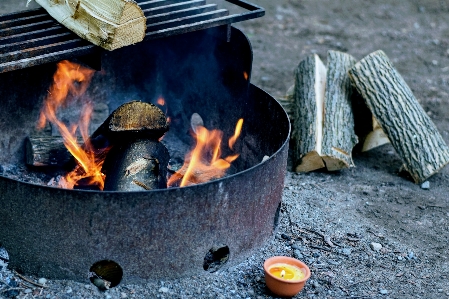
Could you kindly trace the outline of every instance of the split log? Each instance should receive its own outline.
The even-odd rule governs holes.
[[[347,54],[335,51],[328,51],[328,71],[316,54],[307,58],[299,64],[295,74],[294,113],[293,146],[297,165],[295,169],[298,172],[306,172],[326,167],[330,172],[353,166],[352,155],[352,150],[358,139],[354,131],[354,119],[351,102],[352,88],[347,72],[356,62],[354,58]]]
[[[131,0],[34,0],[40,5],[54,18],[60,23],[82,38],[91,42],[108,50],[112,50],[140,42],[144,39],[146,28],[146,19],[142,10],[135,1]]]
[[[336,51],[328,51],[327,62],[327,73],[324,106],[324,111],[323,134],[321,155],[328,171],[333,171],[355,166],[352,159],[352,151],[358,140],[354,130],[354,118],[351,101],[352,89],[351,81],[347,73],[350,68],[357,62],[351,55]]]
[[[115,145],[109,152],[103,166],[102,171],[106,176],[104,191],[140,191],[167,188],[167,166],[170,158],[167,148],[161,143],[154,140],[142,139],[131,142],[127,142],[124,144]]]
[[[64,141],[62,137],[28,137],[25,141],[26,164],[30,166],[41,167],[62,167],[69,164],[72,160],[72,156],[65,146]],[[78,138],[77,141],[78,145],[84,144],[82,138]]]
[[[324,94],[326,79],[326,68],[318,56],[315,54],[300,62],[295,72],[295,86],[294,129],[294,133],[293,137],[294,143],[294,160],[297,165],[295,169],[298,172],[302,172],[311,171],[325,167],[324,162],[321,157],[322,128],[324,103]]]
[[[404,164],[404,168],[408,171],[416,183],[421,183],[444,167],[449,161],[449,149],[436,127],[420,105],[404,80],[394,67],[384,52],[378,51],[372,53],[357,63],[348,73],[358,91],[363,97],[374,116],[388,137]]]

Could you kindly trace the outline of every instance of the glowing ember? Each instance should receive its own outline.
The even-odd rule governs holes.
[[[80,98],[84,94],[88,87],[94,71],[77,64],[67,61],[63,61],[57,64],[57,70],[53,79],[53,83],[45,100],[40,116],[38,124],[38,128],[42,129],[48,121],[55,125],[63,137],[65,146],[78,162],[78,166],[65,177],[62,187],[72,189],[82,179],[86,185],[95,185],[102,190],[104,186],[104,176],[101,172],[101,168],[104,160],[105,152],[96,153],[89,140],[88,131],[89,123],[93,108],[92,104],[89,100],[84,101],[80,114],[78,124],[68,128],[62,121],[57,118],[57,111],[69,101]],[[76,132],[78,128],[85,143],[83,147],[77,144]]]
[[[221,158],[222,131],[216,130],[209,131],[204,126],[197,126],[195,138],[197,142],[195,147],[191,152],[187,154],[184,164],[181,169],[170,177],[167,183],[169,187],[178,184],[181,180],[180,187],[192,185],[206,182],[223,177],[233,161],[235,161],[239,156],[238,154],[226,157],[227,158]],[[229,146],[232,150],[233,146],[240,134],[243,123],[243,119],[240,119],[236,125],[235,134],[229,140]]]

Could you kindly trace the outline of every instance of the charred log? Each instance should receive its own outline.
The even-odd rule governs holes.
[[[404,80],[394,67],[384,52],[377,51],[372,53],[360,61],[350,70],[349,74],[355,86],[366,102],[369,108],[387,136],[404,163],[404,167],[410,174],[416,183],[421,183],[444,167],[449,161],[449,149],[436,127],[420,105]]]
[[[157,189],[163,189],[167,187],[167,167],[169,160],[169,154],[167,148],[161,143],[155,140],[141,139],[121,145],[115,145],[108,154],[102,169],[102,172],[106,175],[105,186],[104,190],[113,191],[139,191]]]
[[[64,141],[62,137],[29,137],[25,139],[26,159],[26,164],[30,166],[39,167],[63,167],[69,164],[72,160],[72,156],[65,146]],[[78,145],[84,144],[82,138],[78,138],[77,141]]]
[[[166,115],[155,105],[149,103],[137,101],[133,101],[124,104],[111,113],[111,114],[97,130],[92,134],[91,139],[96,139],[100,136],[105,137],[112,144],[123,141],[123,139],[148,138],[156,140],[160,138],[167,132],[169,128]]]

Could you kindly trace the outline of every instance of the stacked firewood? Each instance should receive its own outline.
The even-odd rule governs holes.
[[[292,141],[294,170],[298,172],[306,172],[324,168],[330,171],[353,167],[352,153],[355,146],[362,151],[366,151],[386,143],[390,142],[402,160],[404,169],[408,172],[416,183],[422,183],[446,165],[449,161],[449,149],[436,127],[420,105],[403,78],[394,67],[384,52],[376,51],[357,62],[351,55],[335,51],[328,51],[326,67],[316,54],[310,56],[300,62],[295,72],[295,84],[280,101],[291,117],[293,126]]]

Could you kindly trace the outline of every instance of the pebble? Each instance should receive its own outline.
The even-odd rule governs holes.
[[[421,186],[422,189],[426,190],[430,189],[430,185],[429,181],[426,181],[422,183]]]
[[[47,279],[43,278],[39,278],[38,283],[42,285],[46,284],[47,283]]]
[[[343,252],[341,253],[347,256],[351,255],[352,252],[350,248],[343,248],[341,252]]]
[[[300,250],[302,248],[300,246],[295,243],[296,244],[292,244],[291,248],[292,246],[292,249],[296,250]]]
[[[24,293],[27,294],[32,293],[32,289],[27,288],[27,289],[24,290]]]
[[[415,259],[416,257],[414,253],[415,252],[410,251],[407,256],[408,259]]]
[[[303,257],[303,256],[299,250],[294,250],[294,254],[295,258],[300,259],[304,258]]]
[[[71,292],[73,291],[72,288],[69,287],[66,291],[67,294],[73,293]]]
[[[106,294],[105,298],[107,299],[111,299],[113,297],[111,295],[107,294]]]
[[[377,252],[381,249],[382,249],[383,246],[379,243],[373,242],[369,244],[371,245],[370,246],[372,250]]]
[[[168,293],[169,291],[170,290],[166,287],[161,287],[159,290],[159,292],[164,293]]]
[[[389,293],[389,291],[385,289],[381,289],[380,291],[379,289],[379,293],[383,295],[385,295]]]
[[[281,234],[281,238],[289,241],[291,240],[291,237],[285,234]]]
[[[400,261],[404,260],[403,259],[403,257],[401,256],[397,256],[397,259]]]
[[[121,298],[127,298],[128,297],[126,293],[122,292],[121,294]]]

